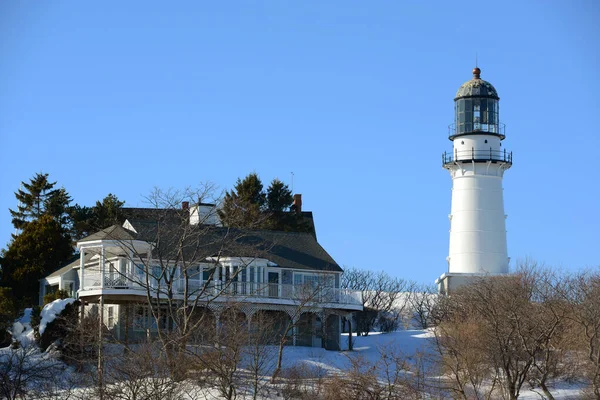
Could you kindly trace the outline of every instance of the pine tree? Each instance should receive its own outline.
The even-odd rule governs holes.
[[[15,195],[19,203],[17,211],[10,209],[13,224],[16,229],[22,229],[30,222],[37,219],[46,212],[46,205],[48,200],[56,194],[56,190],[52,190],[56,183],[48,181],[48,174],[38,173],[28,183],[22,182],[22,188],[17,191]]]
[[[17,317],[17,308],[15,304],[14,296],[11,288],[5,287],[0,287],[0,347],[5,347],[11,343],[11,338],[8,332],[12,328],[14,319]]]
[[[293,202],[293,198],[292,193],[288,186],[279,180],[280,179],[274,178],[267,190],[266,198],[267,202],[267,209],[272,212],[280,212],[287,211]]]
[[[71,197],[63,187],[52,191],[51,195],[48,196],[44,204],[45,213],[53,217],[66,231],[70,229],[71,224],[70,207]]]
[[[60,267],[63,263],[71,258],[73,254],[70,237],[61,225],[51,215],[45,214],[25,225],[21,233],[13,238],[2,258],[2,286],[12,287],[16,298],[26,304],[37,303],[39,287],[39,280]]]
[[[81,206],[78,204],[70,208],[70,216],[73,223],[72,230],[72,235],[76,241],[97,231],[105,228],[111,225],[122,222],[121,217],[121,209],[125,202],[118,199],[116,195],[109,193],[101,202],[97,201],[94,207]]]
[[[231,192],[227,191],[224,198],[223,206],[219,213],[222,222],[227,226],[251,229],[260,228],[264,225],[265,217],[264,213],[265,209],[266,197],[261,180],[256,173],[251,173],[242,180],[238,178],[236,184]]]
[[[269,211],[268,222],[265,227],[273,230],[288,231],[298,231],[299,219],[295,213],[290,213],[289,209],[293,202],[293,198],[292,193],[288,186],[276,178],[271,183],[267,190],[267,210]]]
[[[120,222],[121,209],[125,202],[119,200],[117,196],[110,193],[101,202],[97,201],[93,209],[94,219],[94,223],[97,229],[103,229],[109,226]]]

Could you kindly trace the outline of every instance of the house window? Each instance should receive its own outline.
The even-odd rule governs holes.
[[[314,274],[298,273],[294,273],[294,285],[300,286],[303,285],[308,284],[313,287],[320,285],[324,287],[330,288],[334,288],[335,277],[331,274],[319,274],[321,275]]]
[[[135,308],[133,322],[133,326],[135,330],[145,330],[148,326],[147,309],[143,306],[137,306]]]
[[[294,273],[294,284],[299,286],[304,285],[317,286],[319,283],[319,277],[318,275],[310,274],[298,273]]]
[[[114,325],[114,307],[110,306],[109,306],[107,310],[108,317],[107,320],[107,326],[108,328],[112,328]]]
[[[208,281],[210,279],[216,279],[215,272],[216,271],[214,267],[210,268],[205,268],[203,271],[203,279],[204,281]]]

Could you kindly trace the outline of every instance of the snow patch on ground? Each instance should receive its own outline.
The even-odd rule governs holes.
[[[73,298],[68,298],[66,299],[58,299],[46,305],[41,312],[41,320],[39,330],[40,335],[43,334],[48,324],[55,320],[57,315],[59,315],[65,308],[68,304],[72,304],[76,300]]]

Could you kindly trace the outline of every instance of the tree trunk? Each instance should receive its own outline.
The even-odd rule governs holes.
[[[548,389],[548,388],[545,383],[545,379],[540,382],[540,387],[547,398],[549,400],[555,400],[555,399]]]
[[[274,371],[271,379],[271,383],[275,383],[275,381],[277,378],[280,372],[282,367],[282,363],[283,351],[285,341],[283,338],[280,342],[279,347],[277,363],[276,367]]]

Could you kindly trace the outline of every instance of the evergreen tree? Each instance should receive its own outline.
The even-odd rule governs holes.
[[[15,195],[19,203],[17,210],[10,209],[13,224],[16,229],[22,229],[30,222],[37,219],[46,212],[46,207],[48,200],[54,196],[57,191],[52,189],[56,183],[48,181],[48,174],[37,173],[28,183],[22,181],[22,188],[17,191]]]
[[[70,207],[71,197],[64,188],[59,188],[61,189],[54,190],[51,195],[47,197],[44,205],[45,209],[45,213],[53,217],[61,226],[65,231],[69,230],[72,222],[71,220],[70,213],[71,205]]]
[[[14,319],[17,317],[17,310],[11,288],[4,287],[0,287],[0,347],[4,347],[9,345],[11,341],[11,338],[8,332],[12,327]]]
[[[118,199],[116,195],[109,193],[101,202],[97,201],[94,207],[81,206],[77,204],[70,209],[70,216],[73,223],[72,230],[72,235],[76,241],[80,239],[109,226],[121,222],[121,209],[125,202]]]
[[[46,214],[26,224],[20,234],[14,237],[2,257],[2,286],[12,287],[16,298],[22,301],[22,305],[37,303],[39,288],[39,280],[60,267],[63,263],[71,258],[73,254],[70,237],[61,225],[50,215]]]
[[[71,221],[72,219],[71,235],[74,241],[78,241],[78,240],[88,236],[97,231],[93,222],[94,218],[94,214],[93,207],[81,206],[78,204],[73,205],[69,210]]]
[[[287,211],[293,202],[293,198],[291,190],[288,188],[290,187],[279,180],[280,179],[274,178],[267,190],[266,198],[267,202],[267,209],[272,212],[280,212]]]
[[[222,222],[227,226],[250,229],[259,228],[263,226],[265,219],[265,209],[266,197],[261,180],[256,173],[251,173],[242,180],[238,178],[234,189],[226,192],[224,199],[223,206],[219,213]]]
[[[101,202],[97,201],[95,206],[93,207],[94,223],[98,230],[103,229],[109,226],[120,222],[121,209],[125,202],[119,200],[117,196],[110,193]]]

